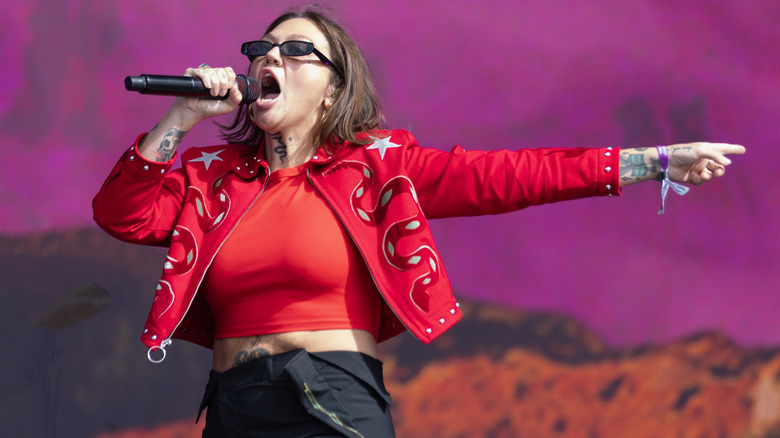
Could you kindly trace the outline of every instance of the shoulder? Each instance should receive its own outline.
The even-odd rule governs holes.
[[[363,133],[357,137],[365,143],[363,144],[350,143],[347,147],[342,149],[344,156],[363,157],[371,161],[375,160],[384,163],[401,159],[405,155],[405,151],[412,145],[416,144],[413,137],[408,131],[400,130],[375,130]]]
[[[378,141],[390,141],[403,146],[416,145],[416,141],[411,132],[401,129],[396,129],[392,130],[375,130],[363,134],[364,138],[375,143]]]
[[[231,144],[225,144],[221,145],[216,145],[201,147],[193,147],[189,148],[181,154],[182,166],[186,168],[194,166],[203,166],[208,170],[213,166],[218,168],[229,165],[237,160],[247,157],[253,156],[256,152],[256,148],[250,147],[245,145]]]
[[[216,155],[224,159],[228,157],[237,158],[249,154],[254,153],[254,148],[245,145],[231,144],[225,144],[221,145],[215,145],[189,148],[181,154],[182,160],[186,162],[193,158],[199,157],[205,154]]]
[[[375,130],[363,133],[358,136],[366,144],[349,144],[350,148],[357,148],[363,151],[379,150],[383,153],[390,149],[405,149],[411,146],[416,146],[417,143],[413,135],[408,131],[400,129],[394,130]]]

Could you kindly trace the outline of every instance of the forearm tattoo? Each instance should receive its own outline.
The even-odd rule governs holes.
[[[155,152],[156,160],[159,162],[166,162],[170,160],[186,132],[175,128],[170,128],[164,135],[161,143]]]
[[[270,356],[270,352],[264,348],[256,346],[262,338],[261,336],[257,336],[252,342],[248,348],[241,351],[235,356],[233,366],[248,362],[252,360],[264,357]]]
[[[644,154],[638,153],[625,153],[621,152],[620,157],[620,175],[622,179],[640,179],[648,174],[648,169],[645,163]]]
[[[661,168],[660,160],[657,158],[650,158],[650,164],[648,168],[649,173],[657,175],[653,179],[658,181],[662,181],[665,176],[665,172]]]
[[[281,134],[276,134],[271,136],[274,145],[273,150],[279,159],[281,164],[283,165],[284,161],[287,156],[287,146],[284,142]],[[292,142],[292,136],[287,140]]]
[[[148,136],[149,133],[148,132],[139,140],[138,144],[139,148],[143,144]],[[157,123],[149,132],[153,131],[155,128],[156,130],[159,125],[159,123]]]
[[[644,153],[648,148],[638,148],[631,151],[621,151],[619,162],[620,168],[620,178],[624,181],[640,181],[647,178],[648,174],[654,174],[661,173],[659,160],[651,157],[649,166],[646,162]]]

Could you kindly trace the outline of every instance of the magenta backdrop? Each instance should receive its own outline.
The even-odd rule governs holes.
[[[614,345],[664,341],[700,330],[719,329],[745,344],[779,344],[780,326],[777,322],[778,198],[771,151],[780,135],[780,26],[780,3],[774,0],[656,0],[564,2],[502,0],[484,1],[405,0],[390,2],[325,1],[360,43],[370,64],[391,126],[411,129],[423,145],[447,150],[454,144],[483,149],[553,146],[643,146],[700,139],[744,143],[750,153],[736,159],[725,180],[695,189],[684,198],[671,196],[665,216],[658,216],[659,190],[656,183],[626,189],[623,198],[576,201],[501,216],[437,221],[433,228],[458,295],[524,309],[561,311],[578,317]],[[123,77],[143,73],[178,74],[202,62],[244,70],[248,63],[239,55],[239,43],[258,37],[270,19],[294,4],[277,1],[184,2],[178,1],[27,0],[0,4],[0,96],[0,139],[2,163],[0,178],[0,231],[12,235],[92,226],[90,200],[119,154],[142,131],[151,129],[170,101],[123,91]],[[186,139],[186,146],[216,142],[214,128],[206,123]]]

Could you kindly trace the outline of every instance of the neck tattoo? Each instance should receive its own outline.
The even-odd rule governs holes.
[[[283,165],[284,161],[287,156],[287,146],[284,142],[281,134],[276,134],[271,136],[274,143],[273,151],[279,159],[281,164]],[[287,141],[291,143],[293,137],[289,137]]]

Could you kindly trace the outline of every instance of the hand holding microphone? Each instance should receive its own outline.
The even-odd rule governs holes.
[[[135,91],[144,94],[177,96],[172,105],[157,124],[138,144],[138,151],[146,160],[162,162],[172,159],[181,140],[195,125],[208,118],[233,112],[239,104],[250,104],[257,101],[261,93],[261,87],[258,81],[243,75],[236,75],[230,67],[212,69],[204,64],[197,68],[188,68],[183,76],[149,75],[131,76],[125,77],[125,86],[128,91]]]

